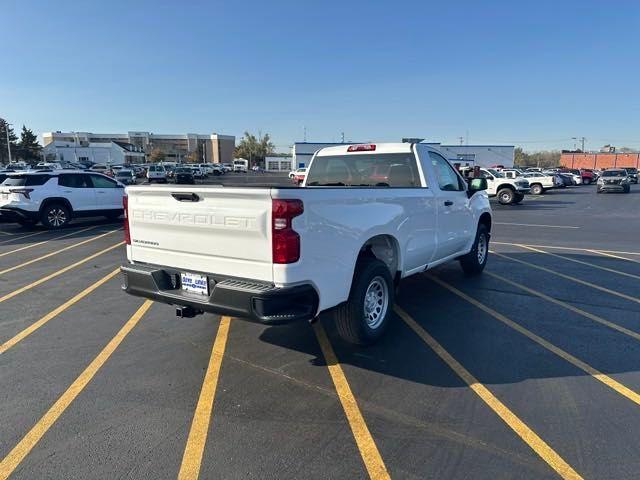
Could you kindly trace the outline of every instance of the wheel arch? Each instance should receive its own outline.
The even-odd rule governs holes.
[[[392,277],[396,283],[401,277],[402,264],[401,251],[398,240],[392,235],[388,234],[379,234],[368,239],[360,248],[354,269],[354,276],[358,263],[364,258],[375,258],[386,264]]]
[[[483,225],[485,225],[489,233],[491,232],[492,222],[492,218],[490,213],[486,212],[485,212],[480,215],[478,222],[478,226],[482,224]]]
[[[68,199],[61,197],[51,197],[42,201],[42,202],[39,210],[41,214],[45,208],[49,205],[58,203],[64,205],[68,209],[71,214],[73,214],[73,209]]]

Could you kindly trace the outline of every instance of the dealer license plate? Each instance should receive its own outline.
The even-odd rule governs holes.
[[[183,291],[194,293],[207,296],[209,295],[208,280],[206,276],[192,273],[185,272],[181,274],[181,287]]]

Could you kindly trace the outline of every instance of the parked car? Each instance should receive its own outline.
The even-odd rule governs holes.
[[[589,185],[596,182],[597,180],[597,175],[590,169],[579,169],[578,171],[582,178],[583,184],[588,185]]]
[[[525,194],[530,192],[529,182],[522,177],[508,178],[497,170],[489,168],[480,168],[480,177],[486,179],[488,184],[486,193],[490,197],[497,197],[499,203],[504,205],[520,203],[524,198]],[[461,167],[460,171],[466,178],[471,178],[473,173],[473,167]]]
[[[133,170],[129,169],[123,169],[125,168],[119,170],[115,173],[114,178],[119,182],[125,185],[136,185],[136,176]]]
[[[621,168],[614,169],[607,169],[603,171],[601,176],[598,180],[597,185],[597,193],[609,192],[610,191],[629,193],[630,191],[630,178],[626,170]]]
[[[247,173],[248,171],[248,161],[245,159],[235,159],[233,162],[233,170],[234,172],[238,172]]]
[[[534,195],[539,195],[550,189],[556,188],[561,181],[553,176],[545,174],[536,170],[532,170],[525,172],[521,172],[520,170],[513,168],[499,170],[507,178],[515,179],[518,177],[525,178],[529,183],[530,193]]]
[[[212,171],[213,175],[218,176],[226,174],[227,170],[226,169],[222,164],[216,163],[212,165]]]
[[[233,170],[233,165],[229,163],[223,163],[221,164],[225,172],[232,172]]]
[[[311,320],[323,312],[332,310],[339,335],[355,344],[370,344],[381,337],[393,316],[394,293],[399,280],[456,259],[467,274],[481,274],[487,262],[492,213],[486,193],[487,179],[473,178],[468,185],[437,149],[423,144],[387,144],[343,145],[321,149],[313,155],[303,188],[255,187],[214,188],[205,186],[162,189],[146,186],[129,187],[126,202],[125,238],[127,244],[127,263],[122,266],[125,292],[175,306],[178,316],[192,317],[205,311],[242,317],[250,317],[267,324]],[[375,186],[376,181],[365,176],[369,166],[384,163],[391,166],[387,186]],[[201,220],[193,223],[194,211]]]
[[[634,167],[622,167],[627,173],[628,177],[629,175],[630,181],[631,183],[638,184],[638,169]]]
[[[296,170],[294,175],[292,179],[295,183],[299,185],[303,183],[305,179],[307,171],[307,168],[300,168]]]
[[[195,178],[200,179],[202,179],[206,177],[205,173],[203,171],[200,167],[196,165],[197,166],[190,166],[191,169]]]
[[[195,179],[192,168],[186,167],[178,167],[174,173],[174,180],[176,184],[195,184]]]
[[[123,205],[124,185],[103,174],[83,171],[59,171],[50,173],[39,172],[12,174],[7,177],[0,187],[0,216],[3,220],[16,222],[22,225],[34,225],[39,222],[49,229],[56,229],[64,227],[75,217],[102,216],[115,219],[123,213]]]
[[[153,164],[148,167],[146,175],[147,179],[150,183],[156,182],[163,183],[167,183],[167,173],[165,167],[162,165]]]
[[[106,175],[110,173],[110,170],[108,166],[104,164],[95,164],[89,168],[90,171],[102,173]]]

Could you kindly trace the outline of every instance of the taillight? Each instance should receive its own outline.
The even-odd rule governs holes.
[[[24,195],[26,199],[30,199],[30,193],[34,190],[32,189],[27,188],[24,188],[20,189],[13,189],[10,191],[11,193],[20,194]]]
[[[352,145],[348,147],[347,152],[369,151],[375,151],[376,149],[376,145],[374,144],[359,144],[357,145]]]
[[[128,204],[128,197],[126,194],[123,198],[124,220],[123,226],[124,232],[124,239],[126,244],[129,245],[131,244],[131,241],[129,225]]]
[[[304,210],[302,201],[297,199],[272,199],[272,255],[273,263],[278,264],[294,263],[300,259],[300,236],[292,229],[292,219],[302,214]]]

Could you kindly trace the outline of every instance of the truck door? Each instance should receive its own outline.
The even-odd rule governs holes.
[[[468,245],[471,235],[475,235],[475,228],[469,199],[467,195],[465,183],[445,158],[436,152],[428,151],[431,163],[437,182],[438,193],[436,197],[437,221],[437,246],[434,260],[439,260],[461,252]]]

